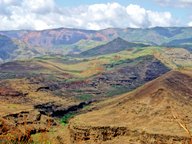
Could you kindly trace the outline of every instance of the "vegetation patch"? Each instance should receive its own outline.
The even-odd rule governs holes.
[[[76,92],[83,92],[83,90],[79,89],[77,89]]]
[[[82,94],[80,95],[76,95],[75,98],[77,100],[84,101],[91,100],[93,97],[93,95],[89,94]]]
[[[73,114],[70,114],[66,115],[61,119],[60,124],[64,126],[67,126],[67,120],[71,117],[77,114],[77,113]]]
[[[139,48],[141,49],[137,49],[132,52],[132,54],[135,54],[144,50],[145,49]]]
[[[82,108],[88,107],[86,106],[88,105],[83,105],[83,107]]]

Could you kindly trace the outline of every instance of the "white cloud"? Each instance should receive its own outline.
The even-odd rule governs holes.
[[[192,27],[192,23],[191,21],[188,25]]]
[[[135,26],[134,25],[136,26],[134,27],[148,27],[152,24],[151,23],[149,20],[147,11],[143,8],[139,8],[141,7],[137,5],[132,5],[132,4],[130,5],[126,8],[127,12],[130,16],[132,20],[131,23],[131,25]]]
[[[171,19],[171,15],[170,12],[159,13],[157,12],[148,11],[147,10],[149,19],[152,23],[151,24],[152,27],[158,26],[157,25],[165,27],[168,26],[173,26],[173,22],[174,22],[172,18]]]
[[[141,7],[137,5],[129,5],[127,8],[127,12],[131,17],[132,18],[131,25],[129,26],[138,27],[147,27],[164,26],[173,26],[173,21],[174,21],[171,16],[171,13],[169,12],[159,12],[147,11],[143,8],[139,8]]]
[[[56,10],[56,6],[53,0],[23,0],[22,5],[22,7],[26,9],[30,12],[32,12],[40,14],[44,14],[48,13],[53,12]]]
[[[18,5],[7,5],[5,10],[1,3],[5,3],[1,0],[0,1],[0,30],[25,29],[33,29],[38,30],[55,28],[62,27],[72,28],[91,29],[104,29],[110,27],[117,27],[121,28],[132,27],[140,27],[142,28],[160,26],[171,26],[174,24],[174,20],[169,12],[161,12],[147,11],[143,8],[137,5],[133,5],[131,4],[125,7],[115,2],[106,4],[98,4],[87,6],[89,5],[82,5],[77,7],[63,8],[59,7],[55,4],[53,0],[23,0],[20,6]],[[14,0],[8,0],[9,2]]]

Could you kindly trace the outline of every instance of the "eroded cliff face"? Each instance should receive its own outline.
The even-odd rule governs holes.
[[[74,31],[66,29],[63,29],[59,31],[55,30],[36,31],[30,32],[20,38],[23,40],[28,44],[33,45],[42,45],[43,47],[50,48],[54,46],[55,45],[68,44],[72,44],[77,42],[82,39],[88,39],[90,36],[90,34],[79,31]]]
[[[182,143],[185,138],[186,143],[187,142],[190,142],[190,138],[189,137],[179,136],[173,136],[164,134],[160,134],[150,133],[144,131],[138,130],[132,130],[127,127],[109,126],[102,126],[94,127],[90,126],[86,127],[82,126],[77,126],[70,124],[68,128],[69,128],[71,143],[94,143],[94,144],[98,143],[103,144],[108,143],[106,144],[115,143],[119,143],[128,144],[132,143],[136,144],[138,143],[145,144],[150,143],[155,144],[160,142],[163,143],[167,144],[170,143]]]
[[[12,32],[8,31],[0,32],[0,34],[5,35],[11,38],[14,38],[25,41],[27,44],[35,46],[40,45],[46,48],[50,48],[56,45],[69,44],[73,44],[83,39],[85,40],[90,39],[88,40],[105,41],[111,40],[117,37],[118,37],[118,31],[114,29],[111,28],[100,31],[87,30],[69,29],[61,28],[59,29],[48,30],[38,31],[25,31],[27,30],[15,31]]]

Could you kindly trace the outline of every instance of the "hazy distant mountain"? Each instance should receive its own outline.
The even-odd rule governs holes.
[[[8,38],[7,36],[1,35],[0,36],[0,63],[7,62],[5,61],[10,61],[20,59],[26,59],[44,55],[49,54],[48,50],[40,46],[38,47],[30,46],[25,43],[25,42],[14,39]]]
[[[110,41],[118,37],[119,37],[130,42],[137,42],[148,43],[153,45],[170,44],[180,44],[184,42],[190,42],[192,37],[192,27],[155,27],[153,28],[148,28],[144,29],[140,28],[129,28],[125,29],[115,28],[111,28],[95,31],[97,30],[89,30],[73,29],[63,28],[38,31],[29,31],[25,30],[11,31],[1,31],[0,33],[12,38],[16,38],[20,40],[24,40],[27,44],[34,45],[41,45],[46,48],[50,48],[58,45],[69,44],[73,44],[83,39],[86,40],[102,41],[102,42],[106,41]]]

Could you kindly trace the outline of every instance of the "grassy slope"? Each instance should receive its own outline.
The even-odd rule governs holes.
[[[13,40],[15,45],[18,45],[18,49],[14,51],[15,52],[11,55],[14,55],[16,61],[16,59],[18,59],[22,60],[23,59],[28,59],[39,56],[50,54],[52,52],[50,52],[46,49],[41,46],[31,46],[26,44],[25,42],[21,41]]]
[[[132,49],[136,48],[150,46],[148,45],[133,43],[128,42],[118,37],[119,38],[115,39],[112,41],[104,45],[99,46],[83,52],[76,56],[81,57],[91,57],[100,55],[104,55],[113,53],[117,53],[124,50]],[[75,55],[74,57],[76,57]]]
[[[75,54],[77,54],[83,51],[85,51],[93,48],[100,45],[106,44],[108,42],[102,42],[91,40],[85,40],[83,39],[78,42],[70,45],[57,45],[50,49],[50,51],[53,51],[51,52],[65,55],[70,53],[68,52],[73,52],[73,50]],[[80,51],[75,51],[75,49],[77,49]]]
[[[140,57],[143,57],[149,55],[154,55],[157,59],[161,60],[164,64],[173,69],[183,66],[188,66],[192,65],[191,54],[186,50],[182,48],[173,48],[159,47],[149,46],[151,47],[135,48],[134,50],[130,51],[124,50],[126,51],[121,51],[117,53],[115,53],[87,58],[76,58],[68,56],[56,55],[51,55],[39,57],[32,59],[23,61],[31,61],[37,62],[50,69],[50,71],[58,71],[67,73],[71,74],[80,78],[84,78],[92,76],[98,73],[100,72],[98,71],[97,71],[87,74],[87,72],[94,68],[104,68],[106,71],[105,66],[108,65],[117,64],[121,64],[126,63],[126,60],[130,59],[135,60]],[[186,59],[183,58],[186,57]],[[187,55],[188,57],[185,56]]]
[[[148,47],[138,48],[122,51],[121,52],[104,55],[88,58],[76,58],[68,56],[58,55],[50,55],[38,57],[21,61],[17,61],[5,63],[0,66],[0,80],[11,79],[19,79],[29,77],[37,77],[44,78],[52,85],[56,84],[63,87],[63,84],[67,86],[51,92],[51,96],[56,95],[60,97],[66,98],[70,97],[70,101],[77,102],[87,100],[101,99],[130,91],[140,86],[146,82],[139,77],[146,77],[147,72],[146,69],[149,69],[149,76],[154,74],[150,72],[151,71],[155,71],[155,75],[160,72],[166,70],[163,68],[162,70],[152,66],[148,67],[148,63],[155,57],[165,64],[168,68],[174,69],[178,68],[182,66],[192,66],[192,62],[191,55],[187,50],[180,48],[173,48],[157,47],[152,46]],[[133,79],[136,73],[137,73],[137,81],[131,82],[124,82],[120,83],[113,80],[127,80],[129,81],[132,76]],[[100,80],[100,78],[108,79],[108,84]],[[47,82],[42,82],[40,86],[46,86]],[[98,86],[94,88],[94,82]],[[144,69],[143,74],[138,73],[140,71],[142,72]],[[117,78],[110,75],[117,75]],[[79,82],[83,84],[78,86],[78,85]],[[128,74],[122,73],[123,71]],[[71,86],[72,83],[75,86]],[[85,82],[88,81],[88,84]]]

